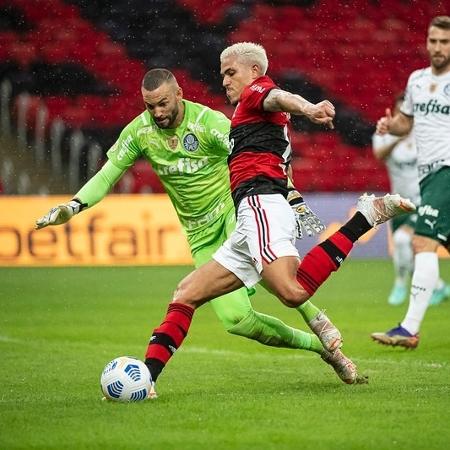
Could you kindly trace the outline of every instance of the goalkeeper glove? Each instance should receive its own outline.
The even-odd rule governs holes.
[[[50,225],[58,225],[63,224],[69,221],[72,217],[74,215],[80,212],[88,204],[82,204],[78,199],[74,199],[67,203],[59,205],[51,209],[47,214],[40,218],[36,220],[35,229],[40,229],[46,227]]]
[[[300,240],[303,236],[303,229],[309,237],[314,234],[317,234],[325,230],[325,227],[318,217],[308,206],[303,199],[300,193],[296,190],[292,190],[288,192],[287,200],[293,209],[296,219],[296,237]]]

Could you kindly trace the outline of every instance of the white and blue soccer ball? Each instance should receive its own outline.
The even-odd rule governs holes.
[[[113,360],[106,365],[101,375],[100,383],[102,391],[106,399],[121,402],[132,402],[141,401],[151,397],[154,390],[151,375],[146,365],[141,361],[132,357],[122,356]]]

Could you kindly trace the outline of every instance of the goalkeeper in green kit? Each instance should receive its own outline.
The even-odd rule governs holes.
[[[187,238],[196,268],[209,261],[214,253],[229,236],[235,227],[235,212],[230,190],[227,158],[229,153],[228,142],[230,123],[224,114],[197,103],[185,100],[181,89],[172,73],[165,69],[152,69],[143,78],[141,90],[146,110],[127,125],[117,141],[107,153],[108,161],[81,189],[70,202],[55,207],[46,215],[36,221],[36,229],[65,223],[74,215],[94,205],[104,198],[125,172],[140,158],[145,158],[157,173],[172,202]],[[211,301],[212,307],[225,328],[229,333],[249,338],[269,346],[309,350],[320,354],[325,361],[332,366],[340,378],[345,381],[352,377],[353,363],[340,352],[335,352],[342,344],[341,334],[324,313],[308,301],[297,308],[314,334],[289,327],[277,318],[254,311],[245,287]],[[289,198],[297,218],[297,235],[301,238],[302,228],[310,235],[323,230],[323,225],[305,204],[299,193],[293,189]]]

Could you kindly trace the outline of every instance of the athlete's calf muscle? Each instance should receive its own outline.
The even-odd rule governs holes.
[[[212,260],[192,272],[179,283],[173,297],[173,302],[185,304],[195,308],[199,307],[210,300],[233,291],[243,286],[243,283],[232,273],[215,261]]]
[[[296,308],[309,299],[310,295],[306,291],[298,282],[296,279],[296,274],[300,260],[296,257],[289,256],[287,257],[281,257],[269,264],[263,263],[263,270],[262,275],[264,282],[271,292],[273,292],[279,299],[285,305],[292,308]]]

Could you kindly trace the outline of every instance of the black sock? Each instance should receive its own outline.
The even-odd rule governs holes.
[[[361,212],[357,211],[354,215],[346,224],[341,227],[340,231],[349,239],[353,242],[355,242],[363,235],[368,231],[373,228],[369,223],[365,217]]]

